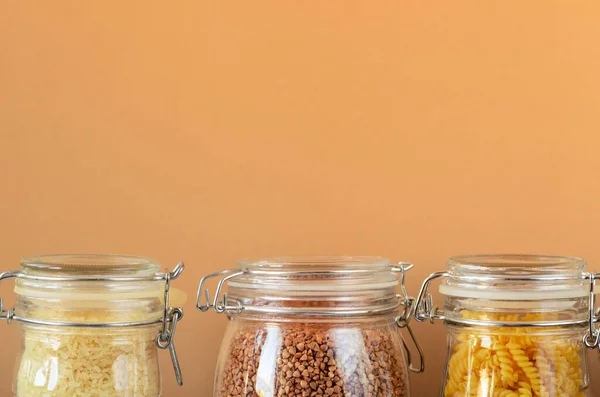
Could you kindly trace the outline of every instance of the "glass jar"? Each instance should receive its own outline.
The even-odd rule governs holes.
[[[401,316],[398,309],[406,305],[406,295],[397,295],[396,290],[399,282],[404,289],[404,274],[413,265],[400,263],[395,265],[385,259],[377,257],[318,257],[314,258],[277,258],[268,260],[239,262],[239,269],[220,272],[204,277],[199,286],[197,308],[204,312],[212,308],[219,313],[226,313],[230,321],[224,336],[217,365],[213,396],[217,397],[350,396],[406,397],[410,395],[408,352],[395,320]],[[211,277],[221,277],[213,301],[204,285]],[[229,282],[228,292],[221,295],[225,282]],[[202,304],[203,293],[206,297],[206,303]],[[410,368],[417,372],[421,369]]]
[[[0,281],[15,278],[16,307],[5,311],[0,300],[0,318],[19,323],[22,345],[13,385],[15,397],[160,397],[161,389],[157,349],[170,349],[179,382],[181,378],[174,345],[174,337],[177,323],[183,316],[183,310],[170,304],[177,299],[181,305],[183,298],[181,293],[170,290],[170,283],[184,270],[181,262],[172,273],[158,273],[160,265],[152,259],[140,257],[104,255],[49,255],[22,258],[20,271],[0,273]]]
[[[594,275],[584,272],[586,264],[581,258],[525,255],[475,255],[449,258],[447,271],[433,274],[427,278],[415,302],[414,318],[419,321],[440,319],[446,323],[448,337],[447,358],[443,384],[440,393],[440,397],[514,397],[529,396],[552,397],[579,397],[592,396],[588,371],[586,345],[593,347],[598,345],[598,334],[594,326]],[[436,309],[428,292],[430,281],[443,278],[439,291],[445,298],[444,311]]]

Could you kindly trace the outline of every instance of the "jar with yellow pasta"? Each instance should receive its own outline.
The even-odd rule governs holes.
[[[478,255],[449,258],[447,271],[433,274],[427,278],[414,304],[414,318],[419,321],[440,319],[446,323],[448,336],[447,361],[440,397],[592,397],[590,378],[587,369],[587,347],[598,347],[599,334],[594,325],[597,319],[594,313],[594,288],[596,275],[585,272],[586,264],[581,258],[521,255]],[[432,295],[428,293],[430,282],[436,279],[443,279],[440,290],[445,299],[444,310],[434,308]]]

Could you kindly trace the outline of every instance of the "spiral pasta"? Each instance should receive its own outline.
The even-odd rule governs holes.
[[[581,339],[578,334],[573,337],[558,337],[545,329],[545,333],[525,328],[486,328],[485,329],[469,328],[462,329],[454,334],[455,343],[452,347],[449,358],[444,393],[444,397],[584,397],[583,386],[585,382],[582,368]],[[533,321],[549,318],[541,315],[510,315],[484,314],[462,311],[463,318],[507,321],[526,320]]]

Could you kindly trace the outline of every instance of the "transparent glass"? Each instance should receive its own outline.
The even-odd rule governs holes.
[[[587,349],[583,343],[583,338],[587,329],[581,327],[571,328],[506,328],[459,326],[449,326],[448,331],[448,348],[445,380],[440,395],[444,397],[508,397],[534,396],[555,397],[592,397],[592,393],[587,368]]]
[[[236,318],[231,321],[224,338],[218,362],[214,390],[214,397],[257,396],[261,397],[320,396],[350,397],[358,396],[405,397],[410,396],[408,370],[403,342],[393,316],[358,321],[350,319],[314,322],[298,321],[287,321],[283,318],[275,319],[258,319]]]
[[[588,397],[592,396],[587,364],[587,348],[583,341],[588,330],[589,300],[589,283],[582,277],[586,264],[580,258],[522,255],[482,255],[450,258],[448,276],[440,291],[445,297],[444,313],[448,334],[447,363],[440,397]]]
[[[398,275],[389,261],[381,258],[359,257],[321,257],[317,258],[280,258],[251,262],[246,260],[238,265],[247,272],[229,281],[228,300],[230,307],[243,307],[242,313],[230,313],[230,321],[223,340],[216,371],[214,397],[265,397],[314,396],[355,397],[363,396],[390,397],[409,397],[410,389],[406,348],[399,329],[394,320],[398,314],[399,300],[397,295]]]
[[[21,331],[22,350],[17,365],[13,386],[15,397],[160,397],[161,387],[156,340],[161,326],[157,321],[163,317],[164,283],[157,281],[123,281],[118,278],[151,276],[159,269],[159,265],[150,259],[137,257],[94,255],[55,255],[43,257],[24,258],[21,264],[24,277],[16,279],[15,292],[17,299],[15,311]],[[149,323],[143,326],[105,327],[111,324],[139,323]],[[88,281],[76,280],[83,277]]]
[[[159,368],[157,356],[156,337],[159,331],[156,327],[147,327],[143,329],[110,329],[49,327],[21,325],[22,350],[18,362],[14,387],[15,396],[26,397],[108,396],[131,397],[159,397],[161,391]]]

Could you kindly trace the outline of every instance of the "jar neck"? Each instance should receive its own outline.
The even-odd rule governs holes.
[[[324,316],[328,317],[369,316],[396,312],[403,300],[397,295],[395,285],[383,288],[365,289],[358,291],[313,291],[309,290],[303,291],[271,291],[259,289],[249,289],[237,287],[230,287],[228,295],[230,302],[235,302],[240,307],[242,312],[249,312],[267,315],[283,315],[313,317]]]
[[[234,322],[257,322],[265,324],[277,324],[281,323],[300,324],[325,324],[328,326],[336,325],[345,326],[363,324],[367,324],[375,326],[391,326],[397,328],[395,320],[399,313],[399,310],[391,310],[384,313],[374,313],[366,315],[330,315],[324,314],[316,315],[296,314],[284,313],[280,312],[274,313],[268,313],[252,311],[243,311],[239,313],[229,315],[229,319]]]
[[[586,326],[589,322],[589,298],[552,299],[527,301],[509,300],[489,300],[477,298],[469,298],[446,296],[444,313],[446,322],[495,327],[535,327]]]
[[[122,338],[124,343],[131,342],[131,335],[138,337],[144,335],[154,342],[160,329],[160,324],[153,324],[145,326],[105,328],[83,327],[55,326],[24,323],[18,325],[25,336],[30,339],[38,336],[47,340],[52,336],[59,338],[64,335],[72,335],[109,336],[112,338]]]
[[[449,333],[470,334],[480,336],[490,336],[497,337],[498,335],[509,336],[522,336],[525,334],[528,336],[554,336],[558,337],[565,336],[576,336],[581,342],[583,348],[583,340],[582,336],[586,334],[587,328],[583,325],[562,325],[551,327],[529,327],[525,330],[521,329],[523,328],[506,326],[502,327],[491,327],[483,325],[469,325],[461,323],[446,322],[446,327]]]

